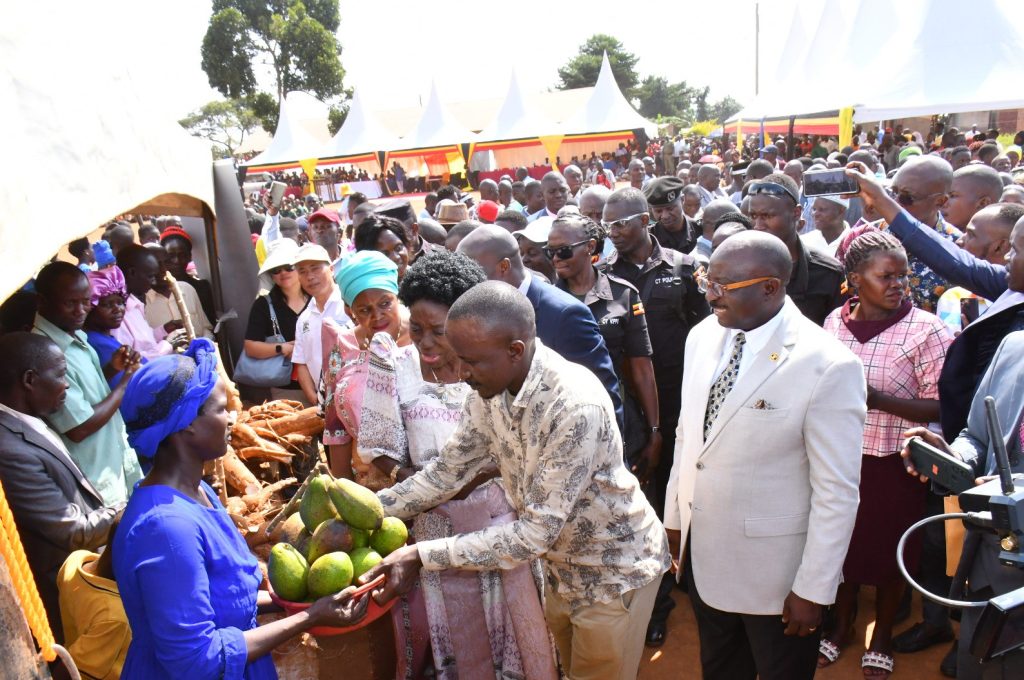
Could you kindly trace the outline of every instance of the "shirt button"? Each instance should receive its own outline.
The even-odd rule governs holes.
[[[697,462],[696,465],[696,469],[699,470],[703,470],[704,468],[704,464],[701,462]]]

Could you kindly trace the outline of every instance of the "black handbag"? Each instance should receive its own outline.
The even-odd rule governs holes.
[[[291,384],[292,364],[289,358],[280,353],[272,357],[259,359],[251,357],[243,351],[235,367],[234,376],[235,381],[242,384],[257,387],[283,387]],[[281,333],[275,310],[268,294],[266,298],[272,324],[273,335],[267,337],[265,341],[272,344],[281,344],[286,342],[284,337]]]

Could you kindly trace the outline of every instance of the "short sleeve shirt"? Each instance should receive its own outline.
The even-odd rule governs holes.
[[[96,353],[88,343],[86,335],[80,330],[71,335],[37,314],[33,332],[46,336],[55,342],[64,354],[67,365],[67,378],[68,386],[65,402],[57,412],[46,417],[48,424],[59,433],[69,453],[102,497],[106,506],[127,500],[134,485],[143,476],[134,450],[128,444],[124,422],[119,412],[115,412],[111,419],[97,431],[80,442],[72,442],[65,433],[87,421],[93,414],[95,405],[107,397],[110,392]]]

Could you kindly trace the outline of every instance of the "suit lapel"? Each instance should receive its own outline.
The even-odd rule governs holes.
[[[720,411],[704,444],[704,452],[715,439],[729,421],[758,389],[787,359],[791,349],[796,340],[796,333],[788,308],[784,318],[769,340],[739,376],[736,383],[724,402]]]
[[[693,389],[684,391],[684,401],[688,394],[699,395],[700,401],[692,408],[684,410],[685,416],[693,419],[686,431],[696,433],[702,436],[704,419],[707,409],[707,404],[710,391],[716,377],[716,369],[720,358],[724,350],[724,346],[729,336],[729,330],[716,323],[714,332],[709,339],[707,345],[694,352],[695,355],[716,358],[713,360],[693,361]],[[687,379],[685,371],[683,380]]]
[[[102,506],[104,503],[103,498],[91,483],[83,474],[75,462],[64,452],[55,448],[50,441],[18,419],[4,412],[0,412],[0,424],[16,434],[20,435],[26,442],[44,451],[62,464],[76,480],[79,485],[88,493],[92,495]]]

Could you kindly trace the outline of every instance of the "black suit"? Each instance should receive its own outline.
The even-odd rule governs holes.
[[[106,543],[113,520],[124,504],[104,506],[102,498],[71,458],[23,421],[4,411],[0,413],[0,479],[56,639],[62,642],[63,636],[58,600],[57,577],[59,569],[72,551],[80,549],[94,550]]]
[[[623,413],[619,385],[610,356],[596,321],[588,307],[571,295],[551,285],[538,281],[532,274],[526,294],[535,311],[537,335],[541,342],[566,359],[589,368],[602,382],[612,401],[620,431],[623,425]]]

